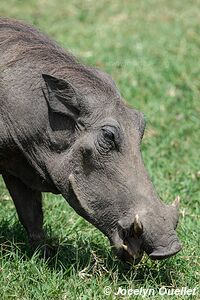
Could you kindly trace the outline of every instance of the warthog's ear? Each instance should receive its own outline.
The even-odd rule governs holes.
[[[76,92],[74,87],[69,83],[62,79],[59,79],[52,76],[46,74],[42,74],[42,76],[46,84],[48,94],[46,95],[44,91],[43,92],[48,104],[50,108],[53,112],[65,115],[72,118],[76,120],[79,114],[79,109],[78,100],[77,102],[78,97],[77,92]]]

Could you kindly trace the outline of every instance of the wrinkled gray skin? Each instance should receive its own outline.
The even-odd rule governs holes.
[[[111,78],[106,74],[99,70],[83,65],[47,37],[31,27],[17,21],[1,19],[0,24],[0,170],[9,191],[13,199],[21,222],[27,231],[32,246],[36,247],[44,242],[44,233],[42,227],[42,215],[41,192],[50,192],[63,195],[76,212],[95,226],[108,237],[119,258],[137,263],[141,260],[144,250],[153,260],[168,257],[178,252],[181,248],[175,230],[178,219],[176,204],[168,206],[161,202],[154,189],[143,164],[140,151],[140,145],[145,126],[143,115],[139,112],[126,106],[122,101],[120,94]]]

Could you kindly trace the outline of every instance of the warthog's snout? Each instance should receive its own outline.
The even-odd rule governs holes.
[[[159,260],[167,258],[172,256],[179,252],[182,248],[181,244],[178,241],[174,241],[166,250],[166,247],[161,248],[154,251],[150,254],[149,255],[150,258],[154,260],[158,259]]]
[[[162,208],[163,211],[158,214],[153,211],[149,210],[139,214],[135,214],[134,218],[129,217],[125,217],[121,219],[118,223],[117,229],[114,234],[111,240],[118,258],[122,260],[130,262],[134,264],[139,263],[143,256],[144,250],[150,258],[154,260],[159,260],[167,258],[174,255],[181,250],[181,246],[177,237],[175,230],[176,224],[177,226],[178,217],[175,213],[180,199],[176,200],[171,206],[167,206],[163,205]],[[167,219],[166,212],[170,212]],[[160,220],[158,216],[162,216]],[[130,220],[134,220],[131,222]]]

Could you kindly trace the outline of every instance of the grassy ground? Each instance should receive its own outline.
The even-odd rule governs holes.
[[[200,295],[187,297],[181,296],[161,296],[158,292],[159,287],[164,286],[176,288],[186,287],[197,289],[200,277],[200,236],[199,232],[200,222],[199,218],[200,206],[200,161],[199,157],[200,141],[200,77],[199,53],[200,49],[200,2],[196,0],[176,0],[108,1],[104,0],[100,1],[11,0],[0,0],[0,15],[23,19],[34,24],[48,33],[85,62],[99,67],[110,73],[117,83],[123,96],[131,105],[145,113],[148,124],[142,147],[145,164],[161,197],[169,203],[178,193],[181,197],[181,214],[178,233],[183,245],[183,250],[175,257],[162,262],[152,262],[146,256],[138,266],[129,268],[113,258],[106,238],[99,232],[76,214],[62,198],[51,195],[44,195],[45,217],[45,226],[53,244],[58,245],[58,254],[49,264],[39,259],[38,255],[30,256],[25,233],[18,221],[13,204],[2,181],[0,199],[0,299],[33,299],[37,300],[76,299],[120,299],[113,294],[120,288],[153,288],[157,291],[154,297],[150,295],[149,299],[199,299]],[[113,290],[110,296],[105,296],[104,289],[107,285]],[[133,299],[143,299],[141,295]],[[133,298],[124,295],[123,299]]]

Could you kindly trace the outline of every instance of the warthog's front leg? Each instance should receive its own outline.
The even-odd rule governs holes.
[[[41,192],[33,190],[26,186],[22,181],[15,177],[11,175],[7,174],[3,174],[3,178],[11,196],[14,202],[18,215],[20,221],[26,230],[28,234],[29,242],[32,249],[34,250],[40,247],[44,250],[45,257],[48,257],[50,254],[50,248],[45,245],[45,235],[43,229],[43,220],[42,201],[42,197]]]

